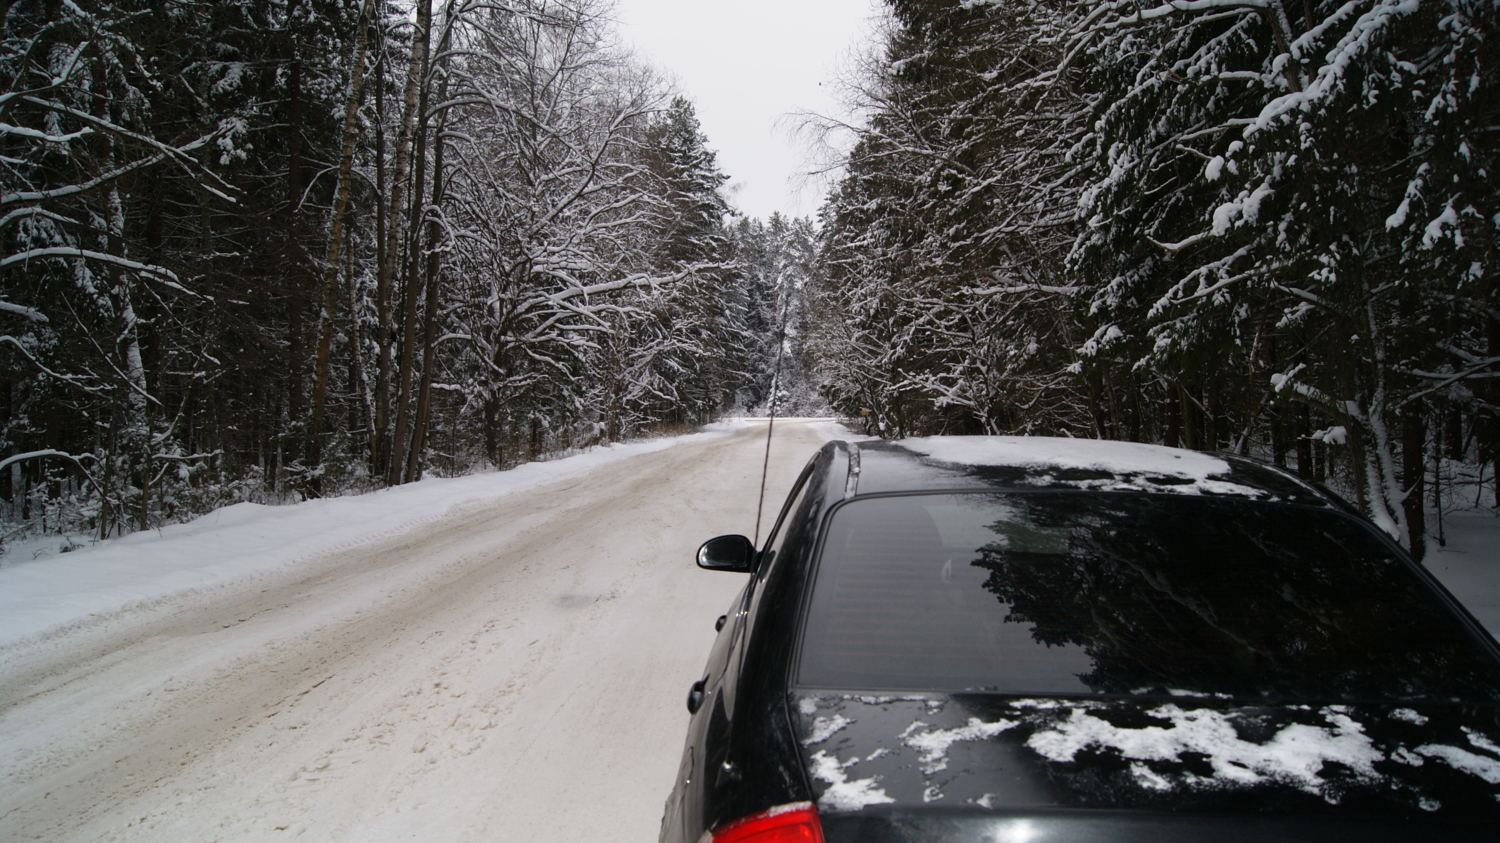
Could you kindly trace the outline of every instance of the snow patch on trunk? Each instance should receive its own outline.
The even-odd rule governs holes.
[[[844,769],[859,762],[857,757],[843,762],[821,750],[811,757],[810,774],[816,779],[830,785],[818,800],[818,807],[825,810],[839,812],[856,811],[871,805],[892,803],[896,801],[890,797],[877,785],[878,777],[850,780]]]
[[[946,730],[936,729],[915,733],[917,729],[927,726],[920,721],[914,722],[900,737],[906,745],[919,751],[922,772],[926,775],[931,775],[946,769],[948,765],[947,752],[953,744],[962,741],[977,741],[991,738],[1019,725],[1021,721],[1004,719],[991,723],[986,723],[977,718],[971,717],[965,726]]]
[[[1365,733],[1362,726],[1333,705],[1320,711],[1326,726],[1295,724],[1284,727],[1263,744],[1245,740],[1238,735],[1231,717],[1221,712],[1203,709],[1185,710],[1175,705],[1163,705],[1149,712],[1152,717],[1168,721],[1170,725],[1124,729],[1078,708],[1052,729],[1035,732],[1026,744],[1047,759],[1057,762],[1071,762],[1082,751],[1093,749],[1113,749],[1132,762],[1177,762],[1187,753],[1203,754],[1214,770],[1214,778],[1241,785],[1254,785],[1269,779],[1290,783],[1309,793],[1325,796],[1324,762],[1340,763],[1366,782],[1379,777],[1372,765],[1386,758]],[[1170,774],[1136,763],[1130,768],[1142,786],[1159,790],[1172,786]],[[1185,776],[1183,784],[1193,785],[1190,774]],[[1453,748],[1423,747],[1434,751]],[[1445,753],[1448,758],[1463,750]]]

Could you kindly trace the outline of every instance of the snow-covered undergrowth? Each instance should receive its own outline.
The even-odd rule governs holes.
[[[189,522],[87,544],[79,536],[52,536],[11,547],[0,559],[0,647],[21,639],[59,632],[100,613],[145,606],[175,594],[212,588],[316,556],[393,536],[457,510],[552,482],[582,476],[608,463],[686,443],[725,435],[752,423],[737,419],[709,425],[696,434],[603,446],[560,459],[525,464],[509,470],[452,478],[432,478],[366,495],[319,499],[280,507],[243,502],[214,511]]]

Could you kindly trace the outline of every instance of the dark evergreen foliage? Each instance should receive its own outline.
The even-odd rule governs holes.
[[[5,4],[0,69],[0,313],[1,495],[11,531],[88,529],[101,536],[159,525],[238,500],[278,501],[414,480],[431,468],[454,472],[537,457],[544,452],[634,434],[655,424],[705,421],[729,403],[742,380],[744,328],[731,303],[742,275],[732,263],[721,175],[687,101],[669,101],[660,82],[612,44],[608,8],[596,0],[456,0],[407,8],[369,0],[278,0],[273,3],[14,0]]]
[[[1347,489],[1381,526],[1419,553],[1440,483],[1497,460],[1493,366],[1500,360],[1493,299],[1494,245],[1500,212],[1493,175],[1496,7],[1486,2],[1207,2],[953,3],[892,0],[886,52],[860,83],[868,118],[828,207],[820,294],[843,317],[828,326],[817,347],[835,406],[847,415],[866,411],[883,433],[1000,432],[1064,433],[1254,453]]]

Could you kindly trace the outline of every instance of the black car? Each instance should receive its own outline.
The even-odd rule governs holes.
[[[1500,651],[1495,642],[1419,565],[1337,496],[1279,469],[1246,459],[1134,444],[1034,438],[938,437],[866,444],[830,443],[805,468],[762,550],[740,536],[713,538],[699,551],[699,566],[753,575],[725,617],[703,676],[689,691],[691,719],[680,771],[663,818],[662,843],[902,841],[1028,843],[1059,841],[1500,841]]]

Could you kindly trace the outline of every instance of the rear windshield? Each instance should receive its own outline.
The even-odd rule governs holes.
[[[804,625],[797,683],[804,687],[995,692],[1025,694],[1220,695],[1253,699],[1487,701],[1500,700],[1500,665],[1437,596],[1363,524],[1327,510],[1222,499],[1121,494],[1039,493],[918,495],[855,500],[838,509],[831,521]]]

